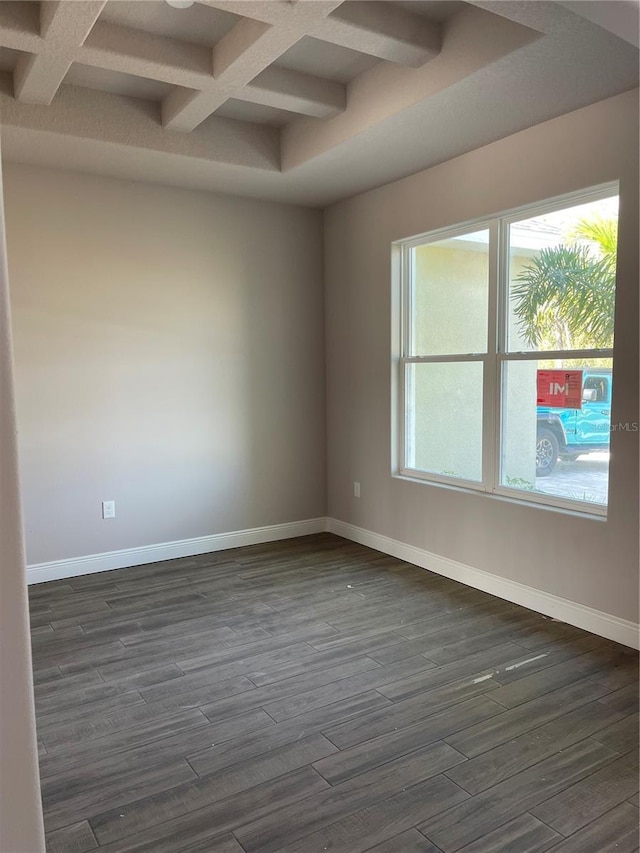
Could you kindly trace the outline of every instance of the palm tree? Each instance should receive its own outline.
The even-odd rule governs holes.
[[[591,348],[610,348],[613,343],[616,257],[617,247],[617,220],[600,217],[580,220],[569,236],[567,243],[544,249],[519,273],[511,287],[511,297],[521,333],[527,344],[533,347],[556,350]]]

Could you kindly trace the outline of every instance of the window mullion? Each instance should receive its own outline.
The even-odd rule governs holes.
[[[402,356],[407,357],[413,352],[414,344],[414,332],[412,319],[414,295],[413,290],[413,253],[409,247],[405,247],[403,255],[404,307],[402,345]]]
[[[411,337],[413,333],[411,325],[412,295],[411,249],[405,245],[402,249],[400,260],[401,298],[400,327],[400,357],[398,361],[397,389],[398,409],[396,425],[399,447],[398,465],[403,469],[407,466],[408,460],[407,436],[408,432],[407,413],[407,372],[406,357],[411,351]]]
[[[613,357],[613,348],[600,348],[589,350],[580,349],[550,350],[536,350],[507,352],[501,351],[500,356],[503,361],[538,361],[562,359],[563,360],[576,359],[588,359],[609,358]]]
[[[508,334],[509,262],[509,224],[502,218],[498,220],[497,271],[496,287],[497,301],[496,355],[493,374],[494,378],[494,396],[493,401],[495,424],[493,439],[494,452],[492,474],[492,490],[496,491],[501,481],[502,450],[503,434],[503,392],[504,388],[503,357],[508,348]]]
[[[457,362],[468,362],[485,361],[487,353],[456,353],[454,354],[445,354],[429,356],[410,356],[402,359],[404,364],[419,364]]]
[[[500,259],[500,227],[499,220],[493,220],[489,225],[489,264],[488,269],[489,279],[487,317],[487,353],[484,361],[483,382],[483,483],[487,489],[493,489],[496,453],[496,408],[495,404],[496,394],[496,352],[498,332],[499,312],[498,290]]]

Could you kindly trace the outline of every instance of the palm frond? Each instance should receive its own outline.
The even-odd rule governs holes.
[[[570,239],[586,241],[595,247],[602,256],[615,263],[617,250],[618,228],[617,218],[600,217],[582,218],[570,232]]]
[[[550,334],[554,325],[570,332],[572,341],[577,338],[588,339],[592,348],[611,346],[613,338],[613,314],[615,294],[615,269],[609,257],[594,258],[588,247],[580,244],[543,248],[520,273],[511,285],[511,300],[522,336],[528,345],[536,347]]]

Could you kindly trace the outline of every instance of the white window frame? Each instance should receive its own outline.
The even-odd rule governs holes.
[[[608,504],[603,505],[522,490],[501,484],[501,445],[503,429],[503,377],[507,364],[512,361],[582,358],[613,358],[613,349],[507,351],[508,308],[509,230],[512,222],[619,195],[619,181],[609,183],[513,209],[491,217],[480,218],[394,242],[392,248],[392,476],[447,488],[477,493],[545,508],[606,519]],[[482,230],[489,230],[488,276],[487,353],[467,353],[426,356],[410,356],[412,277],[412,252],[414,248]],[[406,466],[407,453],[406,390],[407,367],[414,363],[478,362],[483,363],[482,482],[417,470]]]

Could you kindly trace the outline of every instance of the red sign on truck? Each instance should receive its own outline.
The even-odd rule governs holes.
[[[537,405],[563,408],[582,409],[582,394],[583,370],[537,370]]]

